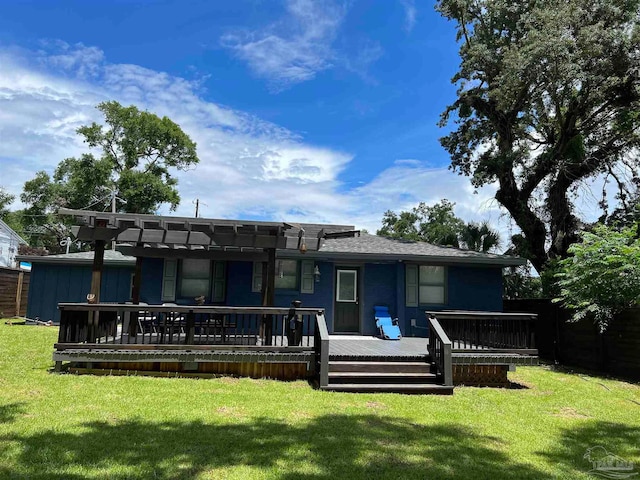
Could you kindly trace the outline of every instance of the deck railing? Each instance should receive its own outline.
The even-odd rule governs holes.
[[[455,351],[476,350],[490,349],[494,351],[517,351],[521,353],[535,350],[534,325],[537,315],[530,314],[458,311],[449,311],[445,312],[426,312],[428,317],[437,317],[439,323],[452,342],[452,346]]]
[[[319,384],[320,388],[327,386],[329,382],[328,378],[329,364],[329,335],[323,311],[318,311],[316,318],[316,325],[314,341],[316,360],[316,370],[319,377]]]
[[[62,303],[58,306],[61,312],[58,345],[108,345],[112,346],[138,344],[147,345],[242,345],[246,348],[268,346],[273,348],[302,349],[312,349],[316,330],[316,316],[321,309],[315,308],[233,307],[156,305]]]
[[[436,374],[441,375],[443,385],[448,386],[453,386],[452,350],[452,343],[435,316],[427,314],[427,318],[429,326],[428,348],[433,362],[436,368]]]

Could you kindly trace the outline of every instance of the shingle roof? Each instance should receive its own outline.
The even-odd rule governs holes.
[[[24,255],[15,257],[20,261],[34,263],[57,263],[80,264],[93,264],[94,252],[90,251],[88,252],[81,252],[65,254],[38,256],[30,256]],[[110,250],[104,250],[104,263],[108,265],[135,265],[136,260],[135,257],[124,255],[118,251]]]
[[[396,239],[362,233],[360,236],[345,238],[325,239],[317,255],[329,258],[357,258],[369,260],[392,260],[425,261],[447,263],[487,264],[504,266],[525,264],[527,260],[517,257],[479,252],[451,247],[444,247],[431,244],[425,242]]]
[[[314,253],[314,257],[376,261],[395,261],[399,260],[443,263],[478,264],[502,266],[523,265],[527,260],[517,257],[494,254],[490,254],[456,248],[438,246],[423,242],[387,238],[363,233],[359,236],[344,238],[328,238],[323,240],[321,249]],[[35,263],[50,263],[91,264],[93,260],[93,251],[44,256],[18,256],[17,260]],[[135,265],[135,257],[124,255],[117,251],[105,250],[104,262],[108,265]],[[283,257],[302,256],[297,250],[293,252],[280,250],[278,256]]]

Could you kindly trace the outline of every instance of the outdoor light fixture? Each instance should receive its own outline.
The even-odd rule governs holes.
[[[299,249],[300,253],[304,254],[307,252],[307,248],[304,229],[301,228],[298,234],[299,239],[298,242]]]
[[[282,279],[284,276],[283,265],[282,260],[278,260],[277,265],[277,274],[280,279]]]
[[[321,274],[319,269],[318,265],[315,265],[314,269],[314,273],[313,273],[315,280],[316,283],[319,283]]]

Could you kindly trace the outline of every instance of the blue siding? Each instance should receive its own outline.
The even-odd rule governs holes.
[[[163,259],[153,258],[144,258],[142,264],[142,272],[140,296],[140,301],[150,304],[161,304],[164,261]]]
[[[306,294],[291,290],[275,290],[275,306],[288,307],[293,300],[301,300],[303,307],[314,307],[325,308],[327,318],[332,318],[333,306],[333,268],[331,263],[325,262],[316,262],[321,274],[319,282],[314,284],[314,294]],[[227,262],[227,304],[233,306],[261,306],[261,293],[251,291],[253,268],[253,262]]]
[[[427,336],[424,310],[428,309],[437,310],[452,309],[502,311],[502,270],[498,267],[449,266],[447,270],[447,304],[438,306],[405,307],[405,264],[400,262],[389,263],[368,263],[360,267],[361,283],[361,334],[371,335],[376,333],[373,311],[374,305],[387,305],[392,316],[399,318],[402,333],[407,336]],[[91,266],[34,264],[32,271],[27,315],[32,318],[37,316],[44,320],[58,320],[57,303],[62,302],[83,302],[90,288]],[[316,261],[321,274],[319,282],[315,283],[314,294],[303,294],[297,291],[276,291],[275,306],[288,307],[293,300],[301,300],[305,307],[325,308],[329,331],[333,333],[333,320],[335,277],[335,263],[327,261]],[[260,292],[251,292],[253,268],[252,262],[227,262],[226,305],[237,306],[257,306],[261,304]],[[134,267],[106,267],[103,276],[101,301],[121,302],[130,300],[130,280]],[[151,304],[160,304],[162,291],[163,259],[145,258],[142,265],[141,301]],[[411,319],[416,319],[419,328],[411,328]],[[193,303],[192,299],[179,299],[177,303]]]
[[[451,309],[489,311],[502,311],[502,268],[476,267],[465,267],[459,266],[449,268],[448,285],[448,302]]]
[[[84,302],[91,286],[91,266],[79,265],[65,265],[34,263],[31,272],[27,311],[27,317],[32,318],[38,317],[44,321],[52,320],[59,323],[59,312],[56,305],[61,302]],[[116,267],[106,266],[103,273],[101,289],[101,301],[108,302],[124,302],[130,300],[131,275],[135,272],[133,267]]]
[[[500,267],[448,266],[447,271],[447,303],[443,305],[421,305],[417,307],[405,307],[404,312],[405,317],[403,333],[410,336],[426,336],[428,332],[425,310],[464,310],[487,311],[502,311],[502,271]],[[416,319],[417,328],[411,328],[411,318]],[[402,302],[404,303],[404,287]],[[404,283],[404,273],[401,279]]]
[[[392,318],[398,316],[397,311],[396,295],[397,271],[395,264],[366,264],[364,269],[363,280],[363,301],[361,302],[362,330],[362,334],[367,335],[375,335],[377,332],[375,325],[374,312],[373,306],[377,305],[383,305],[388,307]],[[405,333],[405,329],[401,323],[401,331]]]

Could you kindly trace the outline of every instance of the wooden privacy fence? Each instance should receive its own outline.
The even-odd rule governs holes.
[[[640,379],[640,308],[628,309],[617,315],[604,334],[600,333],[598,327],[591,321],[587,319],[577,322],[569,322],[571,312],[547,299],[504,300],[504,310],[511,312],[534,312],[538,314],[538,320],[535,327],[537,347],[541,358],[567,365],[599,371],[637,380]]]
[[[30,279],[30,272],[14,269],[4,267],[0,267],[0,317],[26,316],[28,295]]]

